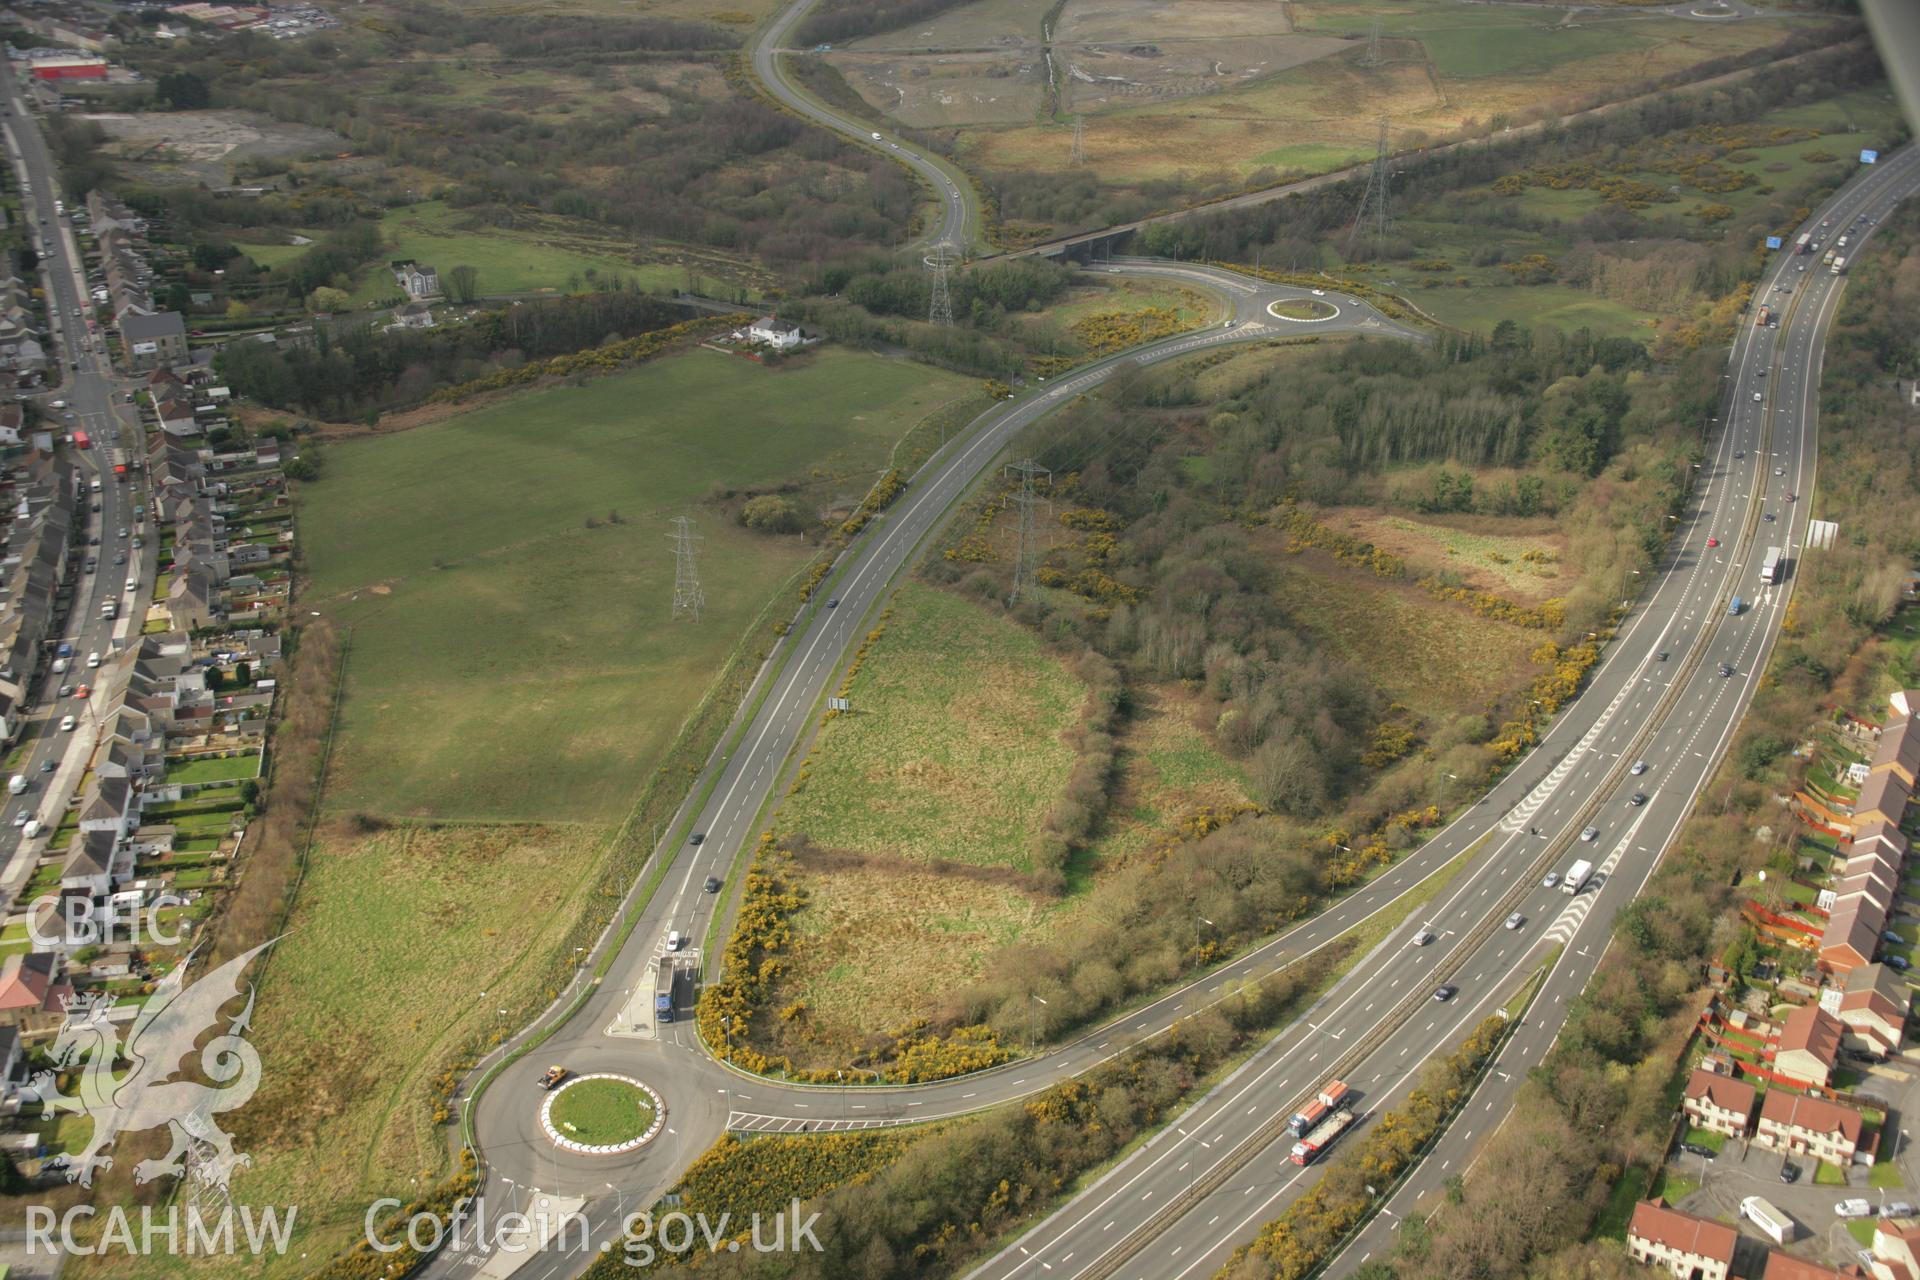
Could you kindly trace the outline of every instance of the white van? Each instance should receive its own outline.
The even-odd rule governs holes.
[[[29,783],[25,774],[16,774],[11,777],[8,786],[9,793],[13,795],[23,794],[27,790]]]
[[[90,491],[94,493],[98,493],[102,491],[102,482],[97,478],[93,478],[90,483]]]
[[[32,818],[22,828],[23,837],[30,840],[39,836],[44,828],[39,818]]]

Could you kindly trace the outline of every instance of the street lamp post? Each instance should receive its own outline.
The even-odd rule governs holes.
[[[1031,1053],[1037,1049],[1037,1011],[1030,1003],[1030,1028],[1029,1047]],[[1030,1000],[1045,1007],[1049,1003],[1043,998],[1034,993],[1030,993]]]

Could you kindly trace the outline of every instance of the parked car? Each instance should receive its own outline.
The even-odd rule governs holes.
[[[1797,1182],[1800,1175],[1799,1167],[1790,1162],[1783,1162],[1779,1175],[1780,1182],[1791,1184]]]
[[[1910,962],[1904,957],[1896,955],[1889,955],[1884,958],[1884,963],[1897,971],[1904,972],[1910,968]]]
[[[1712,1149],[1700,1144],[1688,1142],[1679,1143],[1679,1149],[1684,1152],[1704,1159],[1711,1160],[1715,1158],[1716,1154]]]
[[[1894,1201],[1880,1205],[1878,1212],[1881,1218],[1900,1218],[1913,1216],[1915,1209],[1911,1203],[1902,1201]]]
[[[1835,1214],[1842,1218],[1858,1218],[1871,1216],[1873,1212],[1871,1204],[1865,1198],[1851,1198],[1840,1202],[1835,1205]]]

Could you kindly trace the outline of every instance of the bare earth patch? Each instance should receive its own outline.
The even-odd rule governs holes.
[[[1530,604],[1566,594],[1578,579],[1564,563],[1567,541],[1549,519],[1514,519],[1474,515],[1438,515],[1410,518],[1366,508],[1341,508],[1322,514],[1327,525],[1360,538],[1418,565],[1442,568],[1456,573],[1470,585]]]

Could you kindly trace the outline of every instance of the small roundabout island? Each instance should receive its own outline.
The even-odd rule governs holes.
[[[1329,320],[1341,314],[1338,307],[1319,298],[1311,297],[1286,298],[1272,303],[1267,308],[1269,313],[1278,319],[1300,322],[1313,322]]]
[[[549,1093],[541,1105],[541,1123],[549,1139],[563,1149],[585,1155],[611,1155],[629,1152],[646,1144],[659,1132],[666,1109],[658,1094],[649,1086],[623,1075],[596,1073],[574,1077]]]

